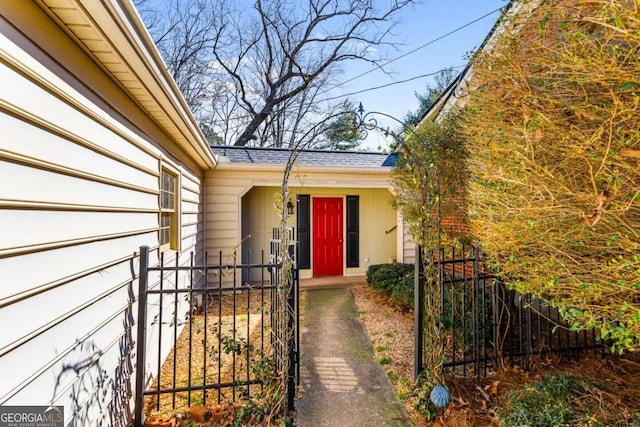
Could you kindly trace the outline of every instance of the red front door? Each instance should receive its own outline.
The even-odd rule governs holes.
[[[322,197],[313,199],[313,276],[343,275],[343,198],[328,198]]]

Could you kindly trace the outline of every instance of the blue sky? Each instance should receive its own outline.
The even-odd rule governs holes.
[[[394,73],[389,76],[380,71],[374,71],[356,79],[331,92],[334,97],[408,79],[424,74],[431,73],[450,66],[460,66],[466,64],[465,54],[479,46],[500,15],[498,11],[486,17],[387,66],[387,70]],[[506,5],[509,1],[503,0],[423,0],[421,4],[404,10],[402,23],[396,27],[397,40],[404,43],[397,52],[390,52],[390,56],[394,58],[411,51]],[[408,111],[416,110],[419,104],[414,92],[426,93],[426,85],[433,83],[432,77],[427,77],[349,96],[356,105],[361,101],[366,111],[378,111],[402,119]],[[361,65],[347,68],[341,80],[346,81],[370,69],[370,65]],[[385,148],[387,141],[380,135],[371,135],[364,145],[374,149],[379,145]],[[397,124],[389,122],[390,128],[397,128]]]

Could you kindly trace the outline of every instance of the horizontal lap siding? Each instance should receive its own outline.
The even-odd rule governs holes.
[[[239,180],[234,177],[227,178],[222,174],[208,172],[205,181],[206,206],[204,210],[206,214],[206,234],[207,238],[206,247],[210,257],[218,259],[220,251],[225,258],[231,255],[239,243],[239,217],[238,202],[240,195],[245,189],[247,184],[243,180]]]
[[[14,43],[29,43],[24,40],[8,40],[1,34],[3,49],[0,67],[0,129],[0,270],[2,274],[0,299],[0,405],[64,405],[66,425],[125,425],[131,406],[130,399],[133,388],[136,303],[139,245],[150,245],[153,264],[157,259],[158,231],[158,177],[161,164],[167,164],[180,175],[181,243],[179,265],[189,264],[189,252],[202,252],[204,223],[200,176],[153,143],[142,138],[125,124],[117,121],[112,111],[105,111],[67,84],[71,78],[59,79]],[[149,355],[153,359],[159,350],[151,341],[159,333],[152,309],[149,314]],[[173,313],[173,303],[166,302],[165,317]],[[163,358],[171,348],[166,342],[160,350]],[[151,274],[150,286],[158,286],[159,278]],[[180,302],[179,316],[189,308]],[[148,362],[148,373],[153,373],[154,366]],[[72,87],[83,87],[77,80]],[[165,286],[176,281],[169,278]]]
[[[183,255],[183,263],[187,263],[192,251],[194,254],[194,262],[200,264],[203,262],[204,249],[204,226],[203,201],[200,193],[201,179],[188,173],[183,173],[181,180],[181,229],[180,234],[181,240],[180,249]]]
[[[416,256],[415,249],[416,242],[406,231],[403,235],[403,258],[402,262],[407,263],[415,263]]]

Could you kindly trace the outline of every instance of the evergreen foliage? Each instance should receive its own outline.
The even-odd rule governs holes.
[[[415,91],[415,95],[419,102],[419,106],[417,110],[413,112],[409,112],[405,115],[404,122],[409,125],[417,125],[442,94],[454,80],[456,77],[453,66],[440,70],[434,77],[434,85],[427,84],[426,91],[423,95]]]
[[[414,301],[414,264],[409,264],[397,263],[395,264],[380,264],[372,265],[368,268],[366,273],[367,283],[372,287],[380,290],[389,295],[395,304],[404,309],[412,309]]]
[[[359,128],[354,127],[353,122],[353,116],[356,110],[355,106],[350,102],[345,102],[341,108],[346,114],[338,116],[327,125],[326,129],[323,133],[323,139],[318,141],[314,147],[317,149],[340,150],[345,151],[350,150],[354,150],[360,147],[365,137],[364,132]]]

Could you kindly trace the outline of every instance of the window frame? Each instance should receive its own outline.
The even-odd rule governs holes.
[[[160,252],[172,250],[179,251],[180,247],[180,187],[180,174],[176,171],[165,164],[160,167],[159,182],[158,207],[158,241]]]

